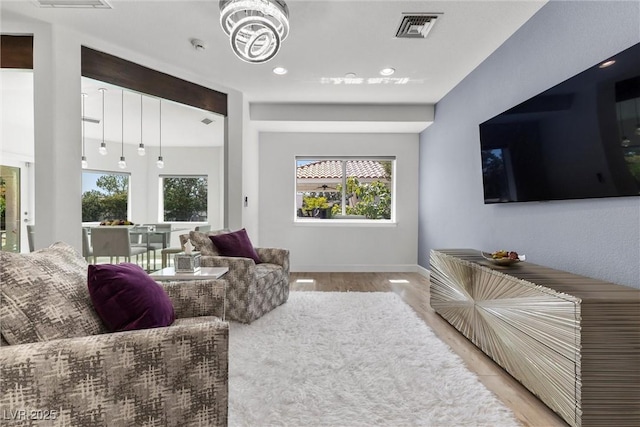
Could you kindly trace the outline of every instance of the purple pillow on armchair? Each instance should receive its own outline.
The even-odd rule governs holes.
[[[222,256],[252,258],[257,265],[262,262],[259,256],[255,250],[246,232],[246,229],[242,229],[234,232],[216,235],[210,235],[209,237]]]
[[[88,266],[88,285],[89,293],[95,309],[105,325],[112,332],[169,326],[175,321],[175,314],[172,302],[162,287],[157,283],[139,266],[131,263],[122,263],[117,265],[105,264]]]

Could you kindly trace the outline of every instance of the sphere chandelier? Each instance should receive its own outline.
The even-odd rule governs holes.
[[[221,11],[220,22],[223,29],[230,38],[231,46],[235,54],[241,59],[250,63],[263,63],[268,61],[276,55],[280,47],[281,42],[285,40],[289,33],[288,8],[284,0],[220,0],[219,6]]]

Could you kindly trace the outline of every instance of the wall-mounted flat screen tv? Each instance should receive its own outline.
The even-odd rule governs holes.
[[[633,46],[504,112],[479,125],[485,204],[494,203],[632,196],[640,196],[640,43]]]

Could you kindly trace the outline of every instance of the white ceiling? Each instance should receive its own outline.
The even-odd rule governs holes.
[[[156,63],[178,64],[189,75],[201,76],[203,80],[238,90],[251,102],[288,103],[393,104],[435,104],[508,38],[544,4],[546,0],[483,1],[315,0],[286,0],[289,9],[291,31],[277,56],[266,64],[247,64],[234,56],[229,41],[219,25],[219,0],[182,0],[164,1],[142,0],[109,0],[114,9],[40,8],[31,0],[1,0],[1,13],[14,13],[69,27],[76,31],[138,53]],[[217,146],[223,143],[223,117],[163,100],[162,146]],[[97,87],[106,87],[105,102],[105,141],[122,141],[121,89],[83,77],[82,89],[86,94],[86,116],[101,119],[101,95]],[[395,34],[403,12],[414,13],[436,13],[440,16],[426,39],[396,39]],[[124,107],[124,142],[137,145],[140,141],[140,94],[125,90]],[[159,145],[158,98],[143,96],[143,142],[148,146]],[[102,139],[102,124],[85,123],[86,137],[98,140]],[[397,70],[390,80],[380,80],[379,69],[391,66]],[[190,43],[191,38],[202,39],[207,48],[197,52]],[[277,66],[285,67],[290,71],[284,76],[275,75],[271,70]],[[356,79],[347,84],[344,79],[346,73],[356,73]],[[3,88],[11,87],[13,81],[4,73]],[[199,121],[206,117],[215,121],[207,126]],[[28,121],[28,115],[16,114],[22,121]],[[408,126],[397,124],[404,132]],[[386,124],[385,131],[395,128]],[[319,127],[327,129],[326,122]]]
[[[532,16],[547,1],[485,1],[315,0],[287,0],[290,13],[291,32],[278,55],[267,64],[248,64],[235,57],[219,23],[219,2],[215,0],[134,1],[110,0],[114,9],[61,9],[39,8],[30,0],[13,1],[3,0],[1,6],[3,10],[66,26],[81,32],[140,53],[157,61],[179,65],[188,73],[202,76],[206,80],[241,91],[250,102],[363,103],[436,103]],[[403,12],[442,13],[426,40],[398,39],[394,37]],[[378,73],[382,67],[394,67],[397,71],[393,78],[408,79],[406,84],[380,83],[369,79],[380,77]],[[364,80],[362,84],[335,84],[334,78],[341,79],[350,71]],[[191,37],[205,41],[206,51],[196,51],[190,44]],[[271,70],[276,66],[286,67],[290,72],[283,76],[274,75]]]
[[[102,140],[102,95],[98,88],[105,88],[105,115],[104,120],[105,140],[119,142],[123,139],[122,123],[124,122],[124,143],[137,145],[142,141],[147,146],[158,146],[160,131],[160,98],[145,95],[102,82],[82,77],[82,91],[87,94],[85,101],[85,117],[101,120],[101,123],[97,124],[85,121],[86,138]],[[162,146],[204,147],[209,146],[222,146],[224,133],[224,117],[214,113],[166,100],[162,100]],[[203,119],[213,120],[210,124],[201,123]],[[124,102],[124,116],[122,107]]]
[[[123,142],[137,146],[141,141],[148,147],[159,146],[160,140],[159,99],[148,95],[142,95],[142,121],[141,117],[141,94],[105,83],[82,77],[82,92],[88,94],[85,98],[85,117],[99,120],[101,123],[84,122],[85,139],[102,141],[103,124],[102,111],[102,93],[97,89],[105,88],[104,140],[109,144]],[[162,147],[201,147],[224,146],[224,117],[214,113],[166,100],[162,100]],[[33,135],[33,73],[25,70],[3,69],[0,75],[0,86],[3,100],[2,119],[3,133],[12,131],[20,135]],[[206,118],[213,120],[209,125],[200,122]],[[124,93],[124,116],[122,111]]]

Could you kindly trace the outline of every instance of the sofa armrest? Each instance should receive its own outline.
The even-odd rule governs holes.
[[[0,348],[0,412],[8,415],[3,420],[3,426],[26,425],[93,425],[123,426],[136,425],[142,420],[149,424],[176,425],[205,425],[226,426],[228,417],[228,323],[210,319],[203,322],[149,329],[9,346]]]
[[[255,262],[249,258],[217,256],[201,256],[201,267],[229,267],[229,273],[235,271],[245,271],[254,274],[255,268]],[[226,279],[228,275],[226,275],[221,278]]]
[[[204,280],[158,282],[165,290],[171,299],[175,312],[176,318],[184,318],[206,316],[215,316],[224,319],[225,311],[225,304],[226,282],[223,280]]]
[[[255,248],[260,258],[263,262],[268,263],[279,265],[283,267],[283,269],[288,276],[289,272],[289,250],[285,249],[277,248]]]

